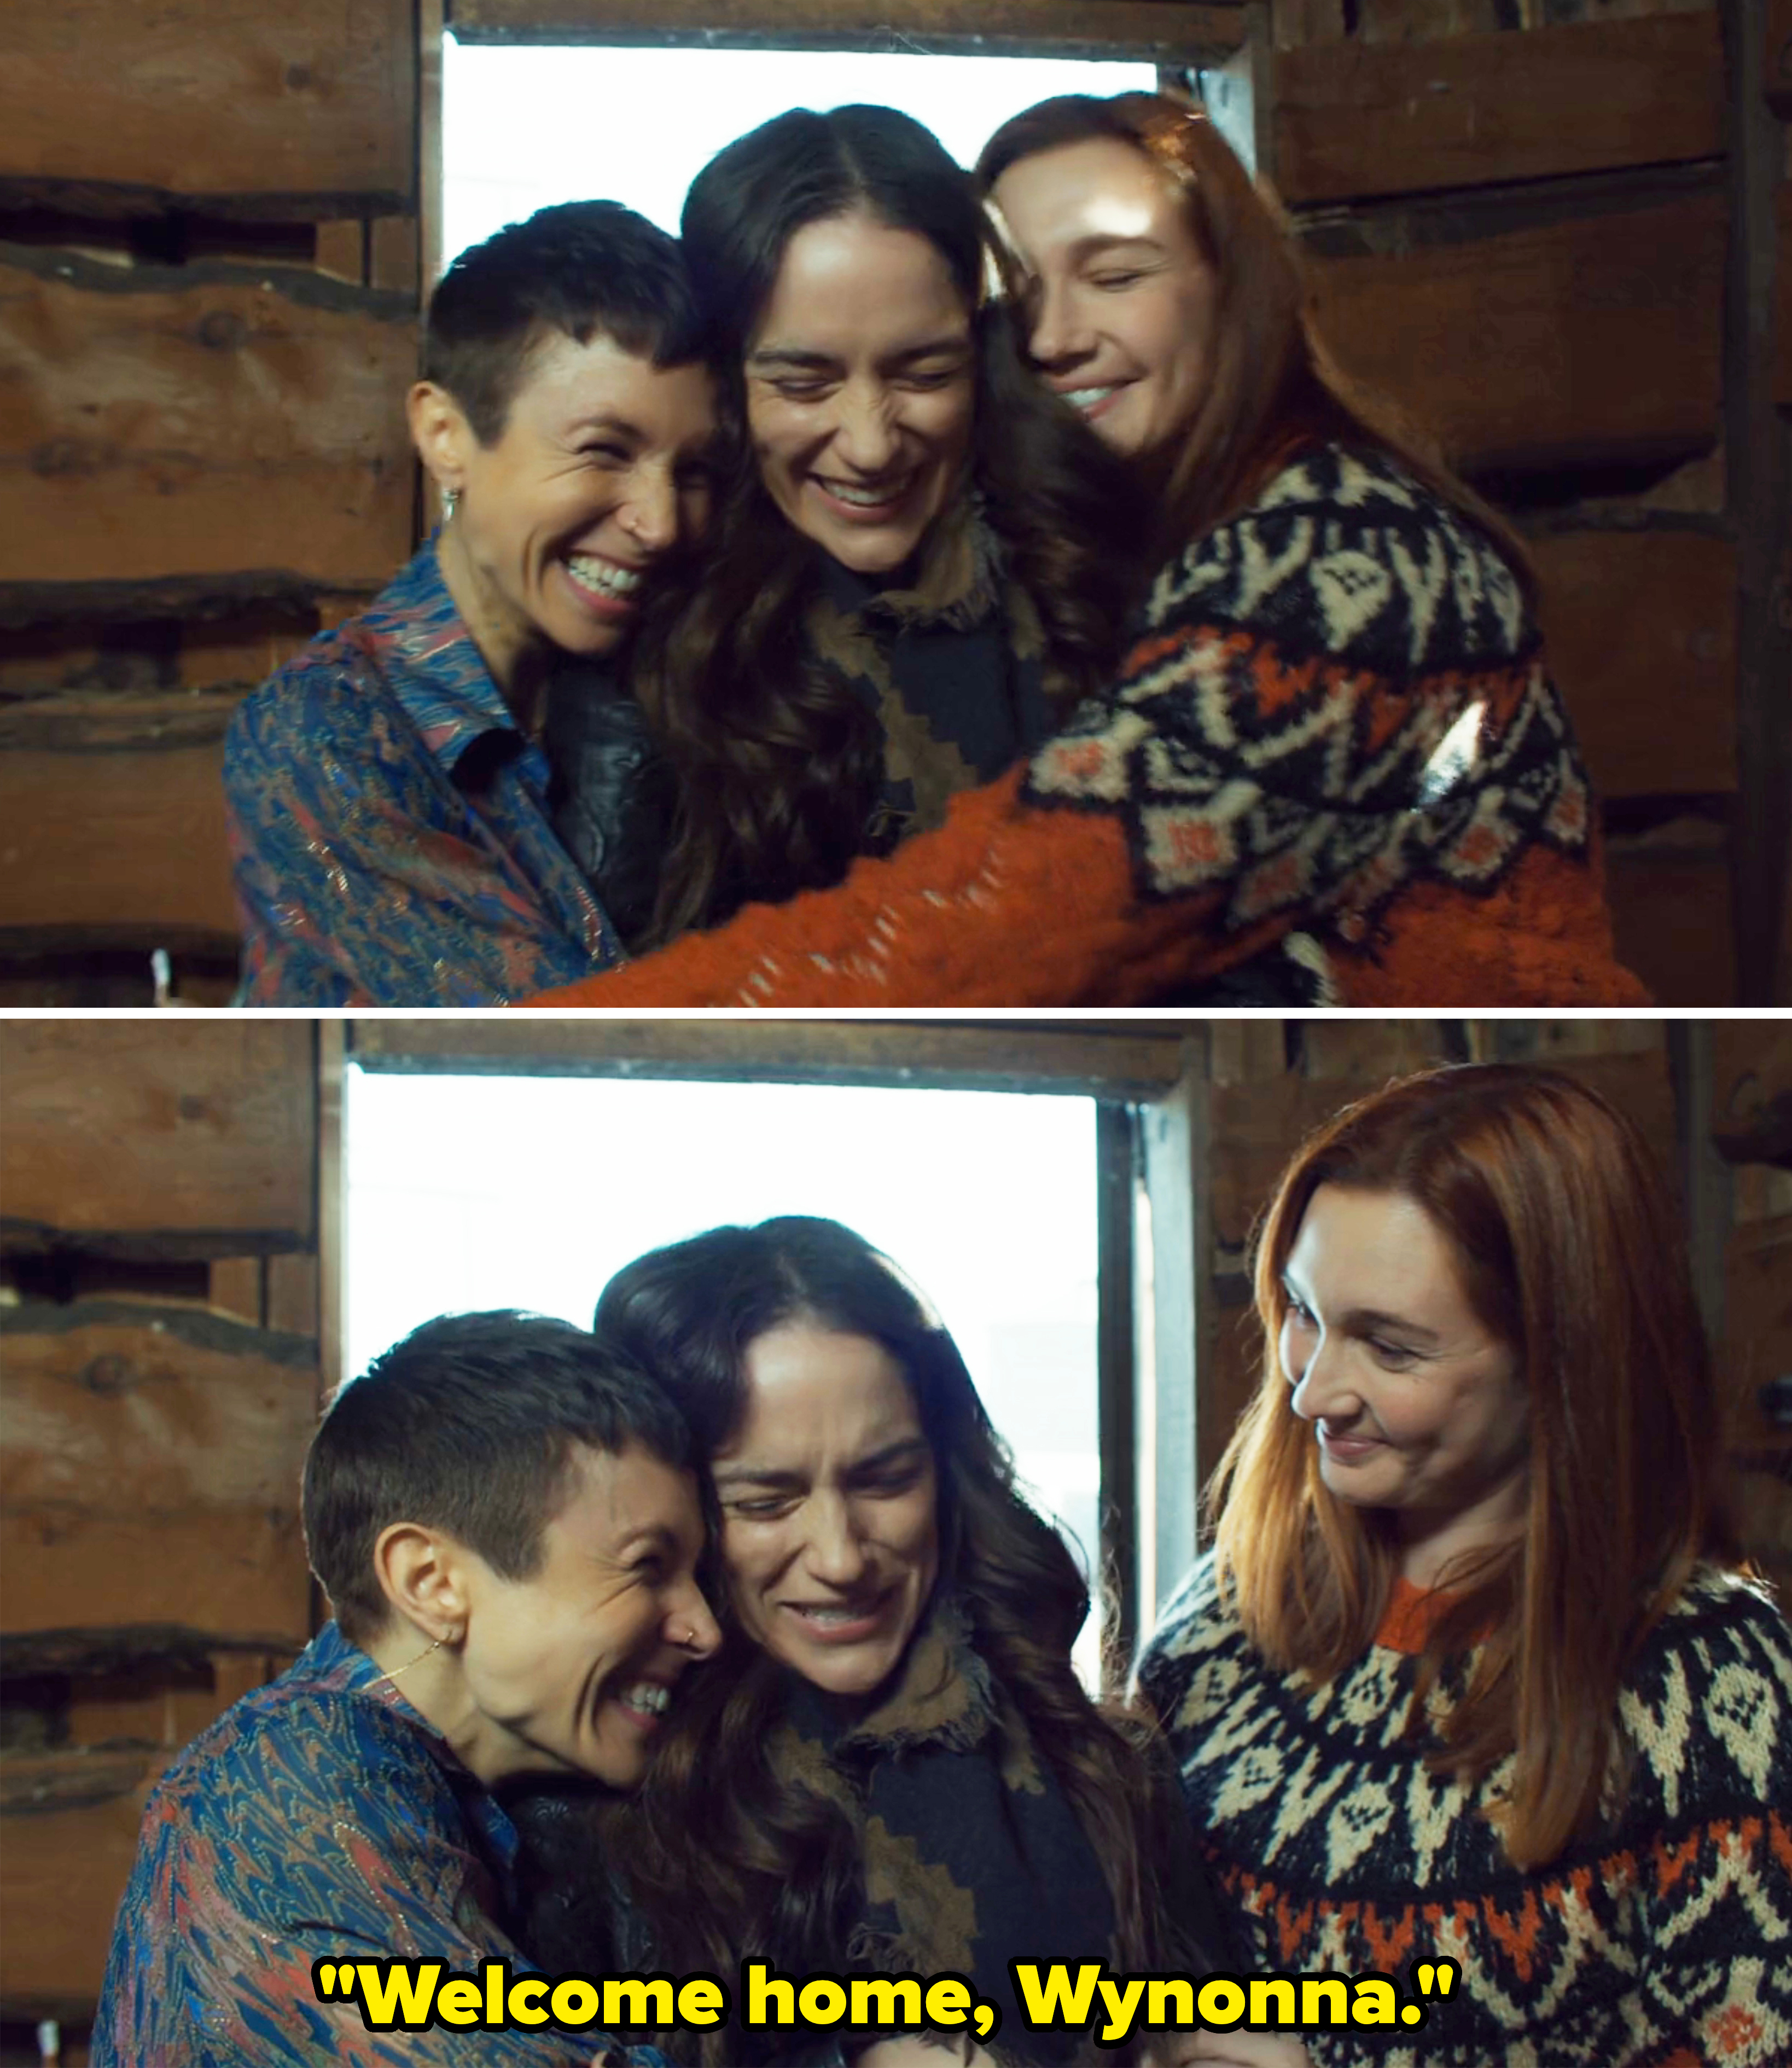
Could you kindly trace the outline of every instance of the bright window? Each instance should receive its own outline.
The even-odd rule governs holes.
[[[1034,1497],[1095,1562],[1098,1483],[1095,1103],[1088,1098],[943,1091],[400,1073],[348,1069],[343,1137],[347,1184],[345,1371],[353,1374],[410,1328],[439,1313],[519,1306],[589,1325],[598,1291],[614,1270],[645,1250],[718,1224],[803,1211],[841,1219],[894,1259],[941,1313]],[[1094,1617],[1078,1655],[1091,1685],[1096,1676]]]
[[[951,153],[968,166],[1001,121],[1050,95],[1156,89],[1156,68],[1148,63],[775,51],[506,47],[459,43],[449,35],[444,47],[443,260],[543,206],[573,198],[619,199],[675,233],[685,193],[693,176],[722,145],[793,105],[823,109],[865,100],[900,108],[933,128]]]

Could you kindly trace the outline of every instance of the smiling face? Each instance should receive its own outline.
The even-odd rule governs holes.
[[[844,1697],[872,1695],[896,1669],[925,1610],[939,1568],[937,1471],[907,1379],[894,1359],[878,1342],[798,1320],[766,1332],[750,1345],[745,1361],[750,1398],[742,1425],[711,1464],[723,1518],[721,1548],[736,1610],[748,1635],[818,1687]]]
[[[1191,428],[1209,385],[1216,274],[1199,246],[1179,191],[1144,151],[1117,138],[1097,136],[1025,157],[1011,165],[998,179],[992,196],[1030,277],[1034,301],[1029,350],[1050,385],[1072,402],[1107,444],[1129,458],[1163,460]]]
[[[744,367],[749,429],[765,487],[787,520],[847,568],[868,576],[892,573],[908,560],[958,488],[970,446],[975,385],[972,317],[941,252],[924,237],[857,214],[808,224],[786,246],[770,302],[747,348]]]
[[[526,1771],[579,1771],[621,1789],[639,1782],[670,1692],[686,1665],[715,1650],[719,1634],[693,1574],[705,1537],[693,1478],[633,1445],[614,1455],[581,1447],[573,1452],[571,1494],[543,1531],[538,1569],[527,1580],[506,1580],[463,1546],[465,1634],[459,1656],[462,1687],[477,1720],[462,1756],[483,1780]]]
[[[1529,1415],[1526,1387],[1514,1351],[1492,1335],[1468,1304],[1450,1244],[1422,1207],[1407,1195],[1321,1184],[1307,1205],[1283,1272],[1288,1304],[1279,1349],[1295,1413],[1314,1425],[1322,1480],[1334,1495],[1353,1504],[1392,1511],[1406,1550],[1406,1577],[1426,1586],[1456,1553],[1510,1540],[1522,1529],[1526,1511]]]
[[[644,584],[658,564],[701,531],[709,515],[714,417],[712,381],[701,365],[659,368],[598,332],[585,344],[558,332],[536,344],[497,441],[482,446],[451,396],[428,382],[412,390],[410,417],[420,453],[440,486],[459,491],[459,504],[437,547],[445,580],[496,681],[508,688],[524,655],[551,648],[595,657],[616,647],[637,612]]]

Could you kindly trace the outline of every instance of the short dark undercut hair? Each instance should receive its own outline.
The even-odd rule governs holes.
[[[639,214],[613,201],[556,204],[503,229],[456,257],[431,296],[425,325],[420,374],[453,395],[483,446],[498,442],[534,350],[559,332],[583,345],[601,332],[625,351],[667,368],[702,359],[705,336],[677,240]]]
[[[412,1522],[448,1532],[507,1580],[528,1579],[540,1566],[542,1532],[566,1503],[578,1445],[612,1454],[633,1443],[675,1468],[688,1463],[689,1437],[671,1398],[622,1353],[568,1322],[511,1310],[440,1317],[418,1328],[334,1394],[307,1456],[301,1502],[309,1561],[346,1638],[360,1643],[385,1626],[390,1610],[372,1563],[378,1535],[393,1523]]]

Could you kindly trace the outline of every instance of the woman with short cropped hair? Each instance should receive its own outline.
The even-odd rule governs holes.
[[[513,1313],[449,1317],[422,1326],[336,1394],[307,1455],[303,1504],[308,1553],[336,1613],[286,1673],[238,1702],[175,1759],[150,1795],[135,1866],[119,1911],[93,2041],[94,2068],[451,2068],[468,2062],[549,2068],[665,2068],[656,2053],[622,2054],[599,2035],[554,2026],[539,1983],[507,2029],[372,2030],[349,1992],[319,1997],[313,1964],[424,1962],[482,1983],[488,1960],[528,1971],[505,1925],[518,1837],[492,1789],[523,1774],[579,1774],[620,1789],[637,1784],[685,1667],[714,1650],[717,1630],[693,1575],[704,1531],[681,1420],[664,1396],[619,1354],[567,1323]]]
[[[566,656],[599,662],[617,653],[654,582],[667,579],[708,517],[712,469],[713,397],[698,320],[673,238],[619,204],[592,201],[546,209],[459,255],[431,296],[409,420],[414,444],[447,509],[443,523],[370,609],[315,639],[238,709],[226,743],[225,775],[244,957],[238,1003],[251,1005],[495,1006],[612,962],[652,903],[664,839],[663,806],[635,707],[611,679],[584,670],[583,738],[603,735],[603,751],[583,757],[577,832],[557,824],[562,787],[543,748],[550,678]]]

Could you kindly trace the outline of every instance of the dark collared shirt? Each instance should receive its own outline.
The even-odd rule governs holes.
[[[120,1907],[93,2037],[91,2068],[582,2068],[612,2044],[600,2031],[444,2028],[371,2033],[352,2003],[317,2001],[311,1966],[319,1958],[441,1960],[449,1971],[476,1976],[486,1957],[505,1958],[515,1974],[530,1968],[496,1923],[514,1864],[518,1834],[498,1804],[374,1663],[330,1623],[280,1679],[242,1699],[181,1754],[147,1803],[135,1867]],[[667,2068],[653,2049],[614,2049],[619,2068]]]
[[[238,1003],[249,1005],[492,1005],[603,969],[620,955],[615,930],[550,821],[548,760],[517,727],[442,581],[432,539],[364,614],[315,639],[238,708],[227,738],[224,768],[244,959]]]

